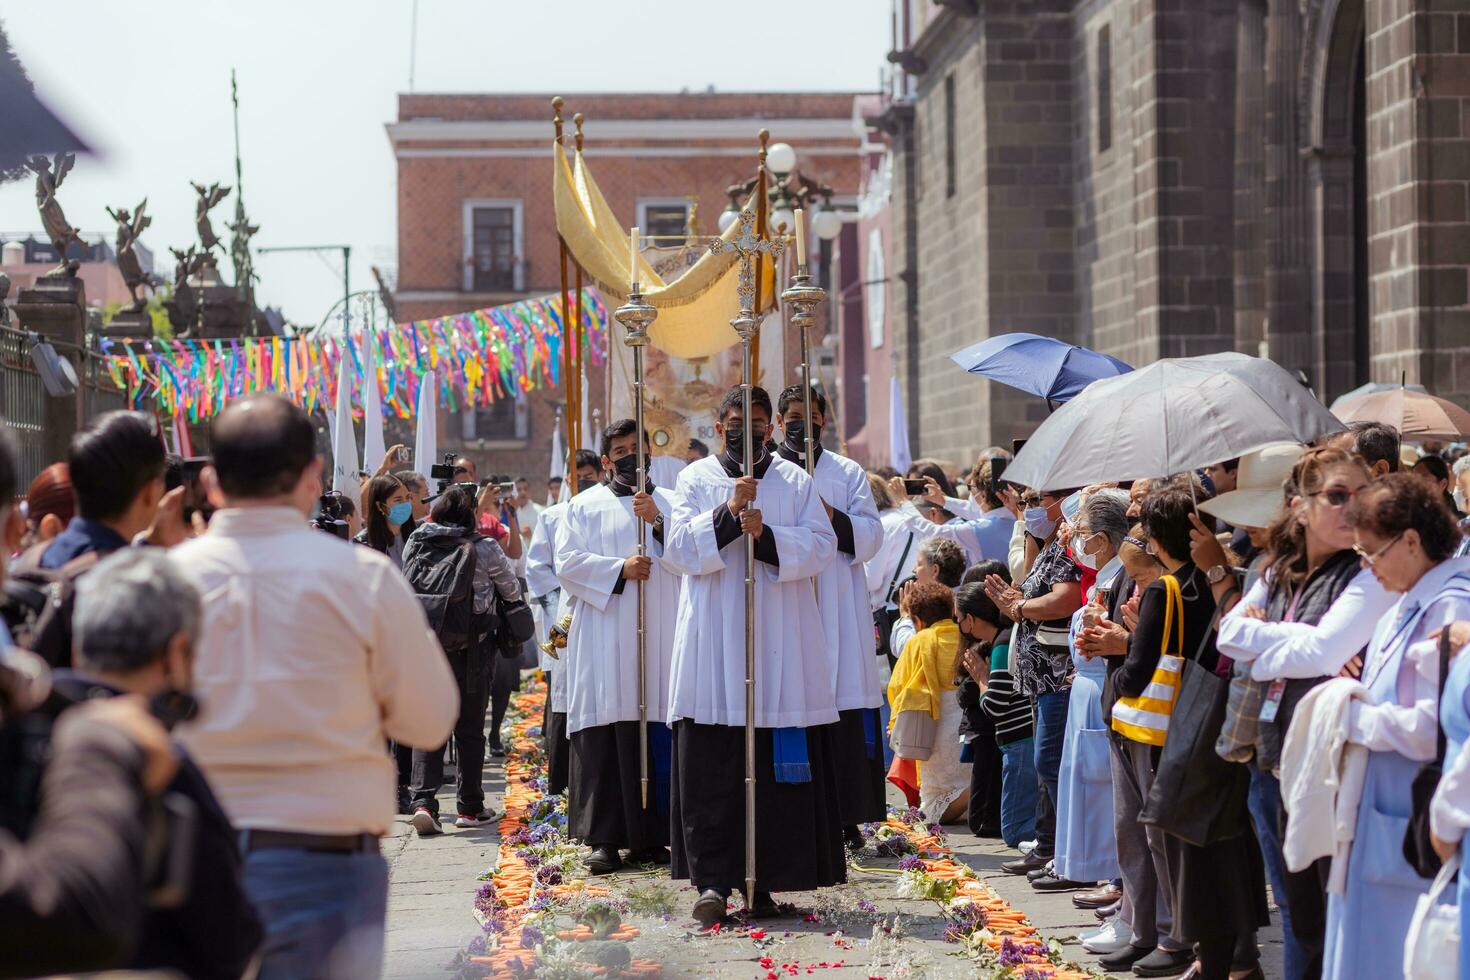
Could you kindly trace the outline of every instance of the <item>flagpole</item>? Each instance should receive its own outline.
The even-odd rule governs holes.
[[[579,446],[574,437],[575,398],[573,394],[571,346],[573,333],[571,322],[568,286],[568,249],[564,238],[558,233],[560,269],[561,361],[561,377],[566,398],[565,427],[566,450],[568,457],[564,482],[568,487],[571,496],[578,491],[575,463],[575,454]],[[564,150],[563,120],[561,113],[565,101],[558,96],[551,100],[554,116],[555,143]]]

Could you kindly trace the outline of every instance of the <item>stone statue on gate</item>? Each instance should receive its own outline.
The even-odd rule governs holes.
[[[26,164],[36,175],[36,198],[43,225],[58,256],[59,264],[49,275],[75,277],[78,264],[77,260],[67,260],[66,252],[71,244],[83,244],[77,229],[70,225],[55,194],[74,165],[75,157],[73,153],[58,153],[52,161],[41,155],[32,156]]]
[[[125,208],[115,210],[107,208],[108,213],[118,225],[116,241],[116,263],[132,298],[131,312],[143,310],[146,301],[139,293],[140,286],[152,287],[157,284],[156,278],[142,269],[135,247],[141,234],[152,222],[152,218],[146,215],[146,198],[131,212]]]
[[[199,310],[199,300],[188,280],[199,276],[208,261],[208,256],[200,252],[191,244],[186,250],[170,249],[175,261],[175,268],[172,297],[164,304],[176,336],[183,337],[190,336],[196,327]]]

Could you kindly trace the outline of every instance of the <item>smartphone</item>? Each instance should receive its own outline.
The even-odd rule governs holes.
[[[1017,455],[1028,440],[1023,438],[1021,439],[1012,439],[1012,455],[1013,459]]]
[[[405,447],[400,447],[396,453],[396,458],[399,463],[408,464],[411,459],[411,451]]]
[[[497,484],[498,491],[503,496],[516,494],[516,484],[512,481],[510,482],[501,482]]]
[[[1002,481],[1002,478],[1008,464],[1008,459],[1003,456],[997,456],[990,459],[990,472],[993,489],[998,489]]]
[[[925,479],[904,479],[904,485],[905,493],[911,497],[920,497],[929,491]]]

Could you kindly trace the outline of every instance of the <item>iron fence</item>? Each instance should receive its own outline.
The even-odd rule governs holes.
[[[53,341],[59,353],[68,358],[77,370],[80,386],[76,396],[53,399],[49,396],[31,358],[33,335],[0,326],[0,412],[17,439],[19,453],[19,486],[24,487],[45,467],[59,460],[48,458],[46,432],[48,410],[55,414],[53,404],[69,401],[78,408],[80,424],[105,412],[128,407],[126,392],[116,388],[98,353]]]

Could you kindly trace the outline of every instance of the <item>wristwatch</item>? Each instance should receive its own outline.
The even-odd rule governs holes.
[[[1221,564],[1217,564],[1208,569],[1205,574],[1208,583],[1212,585],[1218,584],[1224,580],[1230,573],[1228,566]]]
[[[656,529],[661,529],[664,525],[664,517],[660,512],[655,518],[653,522],[653,527]]]

